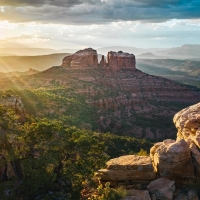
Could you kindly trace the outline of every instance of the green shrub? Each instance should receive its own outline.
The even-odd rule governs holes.
[[[104,188],[102,184],[99,185],[97,189],[97,193],[93,195],[92,196],[92,197],[87,200],[119,200],[127,195],[127,194],[126,190],[122,187],[120,187],[116,189],[110,188],[110,184],[108,181],[105,185],[105,186]]]
[[[144,149],[140,149],[140,151],[136,154],[139,156],[148,156],[147,150],[146,152]]]

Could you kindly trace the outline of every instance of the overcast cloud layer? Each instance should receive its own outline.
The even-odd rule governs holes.
[[[199,36],[200,34],[200,0],[0,0],[0,47],[29,47],[58,48],[56,49],[67,48],[78,49],[86,47],[91,47],[96,48],[108,46],[130,46],[146,48],[153,47],[160,47],[158,48],[180,46],[184,44],[200,44]]]
[[[78,24],[102,24],[107,22],[124,21],[142,21],[161,22],[166,21],[172,19],[196,19],[200,18],[200,0],[33,0],[0,0],[0,20],[8,20],[14,22],[27,22],[36,21],[46,23],[50,22],[53,23]]]

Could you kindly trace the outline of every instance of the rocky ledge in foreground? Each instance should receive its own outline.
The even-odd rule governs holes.
[[[134,155],[122,156],[118,158],[112,159],[106,163],[107,167],[106,169],[100,169],[95,176],[95,178],[99,178],[102,183],[110,182],[113,187],[123,185],[128,189],[128,196],[124,200],[138,199],[143,200],[150,199],[154,200],[158,199],[167,200],[177,199],[186,200],[188,199],[193,200],[199,200],[198,193],[200,189],[191,189],[195,187],[198,188],[200,176],[200,103],[199,103],[182,110],[175,115],[173,120],[178,131],[176,141],[169,139],[163,141],[155,144],[150,150],[150,156],[138,156]]]

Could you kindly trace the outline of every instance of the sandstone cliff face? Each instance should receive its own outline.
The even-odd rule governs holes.
[[[119,71],[122,69],[130,70],[134,70],[135,68],[135,57],[133,54],[125,53],[121,52],[123,51],[115,52],[111,52],[113,51],[109,52],[108,53],[107,57],[108,61],[108,68],[112,71],[114,72]]]
[[[71,65],[72,60],[73,56],[74,55],[69,55],[71,56],[67,56],[63,59],[62,63],[62,67],[70,67]]]
[[[74,54],[70,56],[68,56],[64,58],[62,63],[62,67],[80,68],[95,67],[99,66],[98,65],[98,56],[96,50],[95,50],[91,48],[89,48],[82,50],[78,51]]]
[[[155,144],[150,150],[150,157],[146,156],[124,156],[110,160],[106,164],[108,168],[99,170],[95,177],[100,178],[103,183],[109,181],[114,186],[124,184],[127,188],[142,189],[147,189],[151,195],[152,199],[164,199],[169,200],[182,198],[180,199],[198,199],[197,192],[189,190],[184,184],[190,183],[199,183],[200,175],[200,153],[199,146],[200,114],[200,103],[194,105],[182,110],[175,115],[174,122],[178,130],[177,138],[176,141],[169,139]],[[187,188],[188,193],[182,196],[179,194],[180,189],[180,185]],[[175,193],[175,186],[177,186],[177,189]],[[189,197],[192,192],[192,197]],[[156,179],[155,180],[151,182],[152,179]]]

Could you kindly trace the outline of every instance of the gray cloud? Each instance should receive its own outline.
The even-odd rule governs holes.
[[[0,5],[5,6],[36,6],[49,5],[66,6],[70,6],[77,5],[82,3],[82,0],[66,0],[68,1],[58,0],[28,0],[0,0]]]
[[[0,0],[0,5],[4,6],[4,12],[0,12],[0,20],[4,20],[6,19],[10,21],[19,22],[35,21],[56,23],[77,24],[90,24],[94,23],[98,24],[102,23],[118,21],[147,21],[158,22],[165,21],[171,19],[189,19],[200,18],[200,0],[146,0],[140,1],[142,0],[33,0]]]
[[[47,5],[61,6],[65,6],[69,7],[78,5],[83,4],[95,4],[101,1],[97,0],[64,0],[0,0],[0,5],[3,6],[35,6],[35,7]]]

